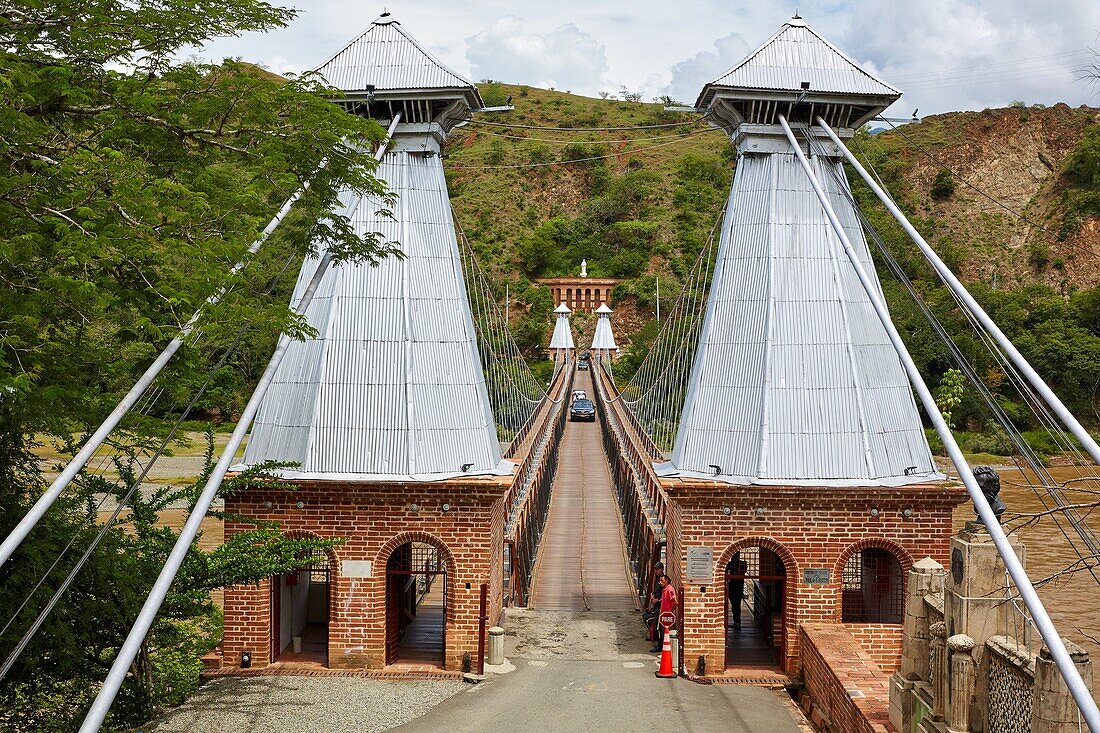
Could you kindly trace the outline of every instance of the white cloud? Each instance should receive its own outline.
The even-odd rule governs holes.
[[[522,19],[507,15],[466,40],[466,55],[474,79],[488,78],[571,91],[591,95],[607,87],[606,75],[608,63],[605,47],[592,36],[571,23],[560,26],[545,35],[526,32]]]
[[[675,64],[671,69],[671,80],[664,92],[676,100],[688,104],[693,104],[704,85],[732,67],[746,56],[750,49],[740,34],[733,33],[718,39],[714,42],[715,51],[702,51],[690,58]]]

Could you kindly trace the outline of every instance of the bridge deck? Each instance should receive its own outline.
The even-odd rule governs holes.
[[[562,442],[558,469],[553,484],[548,518],[536,560],[530,606],[542,610],[607,611],[635,609],[635,600],[630,573],[627,564],[619,512],[613,490],[599,422],[567,422]],[[574,387],[594,396],[591,372],[577,372]]]

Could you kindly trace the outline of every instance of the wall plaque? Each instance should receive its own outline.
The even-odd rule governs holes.
[[[803,578],[804,584],[811,585],[824,585],[830,583],[830,572],[828,568],[805,568]]]
[[[713,558],[713,549],[708,547],[688,547],[687,552],[687,584],[707,584],[714,582]]]
[[[363,560],[343,560],[341,566],[341,572],[344,577],[353,578],[368,578],[372,577],[372,562]]]

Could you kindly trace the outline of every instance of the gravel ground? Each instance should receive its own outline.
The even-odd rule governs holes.
[[[467,687],[462,681],[385,681],[356,678],[322,677],[258,676],[254,677],[217,679],[206,684],[182,706],[167,713],[144,730],[153,733],[295,733],[302,731],[332,733],[371,733],[388,730],[417,718],[439,703]]]

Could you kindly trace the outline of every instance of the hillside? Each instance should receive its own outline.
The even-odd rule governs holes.
[[[492,83],[481,86],[488,104],[501,104],[511,96],[515,111],[486,115],[455,131],[445,153],[453,205],[481,263],[502,289],[506,280],[519,301],[512,322],[526,348],[535,349],[549,322],[549,298],[528,287],[529,279],[574,273],[583,257],[593,275],[621,277],[626,281],[616,293],[616,327],[628,342],[652,315],[655,276],[661,277],[662,306],[670,306],[680,286],[679,277],[692,264],[723,206],[735,162],[726,138],[693,115],[664,112],[662,105],[582,97],[559,91]],[[873,165],[926,236],[967,281],[985,281],[1003,289],[1041,283],[1063,293],[1100,283],[1100,221],[1069,210],[1064,162],[1098,118],[1098,109],[1057,106],[1045,109],[1021,107],[937,115],[875,136],[861,134],[853,147]],[[934,199],[932,187],[945,168],[955,170],[953,193]],[[973,188],[968,183],[1042,227],[1032,226]],[[591,320],[580,318],[581,331],[591,331]],[[874,218],[886,230],[892,225],[880,215]],[[593,130],[626,127],[633,130]]]

